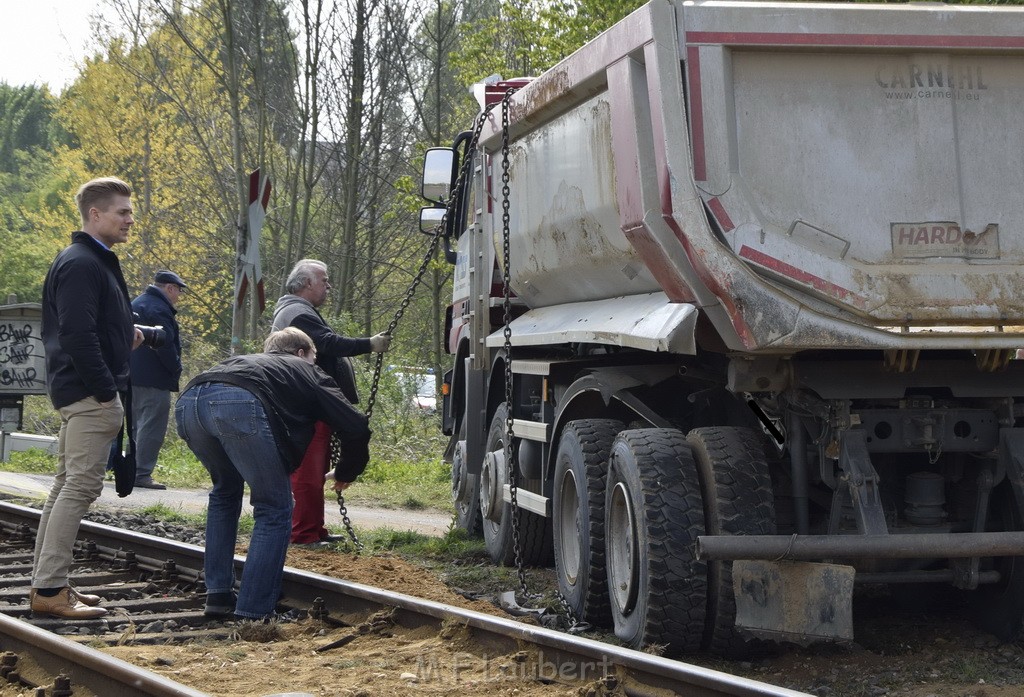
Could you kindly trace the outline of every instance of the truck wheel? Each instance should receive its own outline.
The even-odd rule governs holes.
[[[639,429],[622,431],[615,440],[611,451],[606,493],[605,524],[607,568],[611,612],[616,636],[635,649],[653,643],[666,646],[670,653],[693,652],[700,649],[704,629],[706,606],[706,565],[694,557],[696,537],[704,532],[704,518],[697,468],[684,434],[674,429]]]
[[[494,562],[506,566],[516,565],[513,537],[515,524],[511,504],[503,501],[503,489],[508,480],[507,466],[500,457],[493,470],[489,470],[486,464],[479,480],[479,498],[482,517],[482,528],[486,549]],[[520,507],[520,552],[523,564],[529,566],[549,565],[552,558],[551,520]],[[486,447],[488,453],[503,450],[506,438],[506,421],[507,409],[504,403],[497,408],[490,425]],[[517,481],[521,487],[539,491],[539,482],[535,480],[524,480],[521,476]]]
[[[465,425],[463,425],[459,440],[455,448],[452,461],[451,486],[451,493],[456,526],[464,530],[471,536],[476,537],[480,535],[481,529],[481,520],[479,490],[479,477],[468,473],[467,468],[465,442]]]
[[[553,512],[552,516],[555,569],[560,592],[577,618],[596,626],[609,626],[610,620],[604,537],[604,506],[609,454],[615,437],[625,427],[621,421],[607,419],[574,420],[567,424],[559,441],[554,479]]]
[[[726,427],[707,427],[691,430],[687,437],[697,464],[703,492],[706,532],[710,535],[775,535],[774,501],[768,464],[758,435],[750,429]],[[708,563],[708,605],[703,648],[717,654],[737,655],[746,651],[746,644],[735,628],[736,606],[732,582],[732,562],[713,561]]]
[[[970,592],[970,598],[975,612],[976,622],[982,629],[991,633],[1004,642],[1017,641],[1024,633],[1024,557],[983,558],[981,571],[996,570],[1002,575],[998,584],[983,585]],[[986,528],[986,532],[1004,532],[1024,530],[1021,510],[1009,484],[1005,483],[995,489],[990,505],[989,518]]]

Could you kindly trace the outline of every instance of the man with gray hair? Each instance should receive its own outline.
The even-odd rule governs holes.
[[[381,353],[388,349],[392,337],[384,333],[366,338],[353,338],[342,336],[331,329],[317,310],[325,303],[331,288],[326,263],[313,259],[303,259],[296,263],[286,281],[286,294],[276,302],[272,328],[276,332],[290,326],[300,329],[312,339],[317,350],[316,364],[336,381],[348,400],[354,405],[358,402],[354,371],[348,357],[374,352]],[[295,504],[292,514],[291,543],[311,546],[336,541],[336,536],[330,535],[324,524],[324,476],[330,466],[330,444],[331,430],[324,422],[318,422],[312,439],[300,467],[290,475]]]

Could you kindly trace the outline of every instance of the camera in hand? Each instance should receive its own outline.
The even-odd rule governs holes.
[[[148,326],[136,324],[135,327],[139,329],[142,333],[144,338],[143,345],[153,348],[158,348],[166,344],[167,340],[167,334],[162,326]]]

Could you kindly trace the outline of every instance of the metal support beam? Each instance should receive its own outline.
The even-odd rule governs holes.
[[[956,533],[928,534],[785,536],[752,535],[736,536],[722,535],[697,537],[697,558],[712,560],[804,560],[878,558],[894,559],[991,557],[996,556],[1024,556],[1024,532],[994,532],[990,533]]]

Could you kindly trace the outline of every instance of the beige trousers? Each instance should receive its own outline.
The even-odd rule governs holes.
[[[93,397],[89,397],[59,409],[62,422],[58,440],[58,465],[53,484],[42,511],[34,552],[32,583],[33,588],[56,588],[68,585],[69,570],[73,562],[73,549],[81,521],[91,504],[102,493],[104,476],[112,441],[119,431],[124,415],[123,406],[119,397],[104,405]]]

